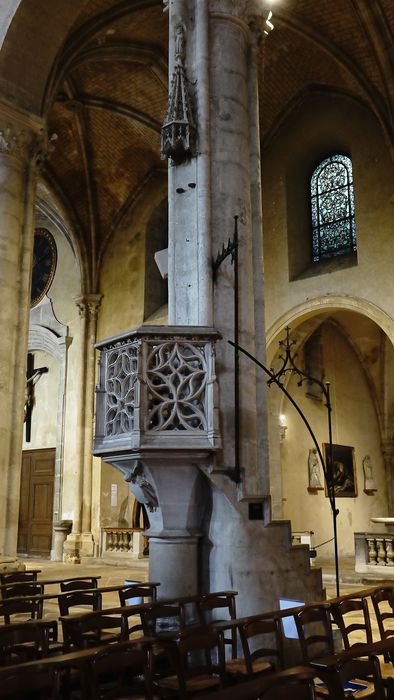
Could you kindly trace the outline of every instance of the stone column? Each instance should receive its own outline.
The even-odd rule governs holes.
[[[35,170],[38,154],[38,137],[42,132],[42,123],[38,118],[12,110],[8,106],[0,105],[0,285],[2,292],[2,302],[0,306],[0,325],[2,332],[2,342],[0,348],[0,435],[1,439],[0,474],[2,486],[0,494],[0,556],[15,557],[17,542],[24,401],[32,258],[34,235]]]
[[[116,458],[111,457],[111,461],[123,474],[136,498],[147,507],[151,527],[144,533],[150,537],[149,580],[160,582],[159,597],[163,599],[170,597],[196,595],[199,587],[198,564],[198,547],[201,534],[200,528],[202,513],[204,509],[204,480],[197,464],[207,460],[207,454],[196,452],[192,455],[188,451],[170,454],[165,450],[145,454],[141,460],[129,456]]]
[[[217,458],[217,465],[225,471],[233,469],[235,460],[234,427],[234,351],[226,341],[234,338],[234,271],[228,258],[220,267],[214,288],[212,277],[212,260],[233,235],[235,215],[239,217],[239,335],[241,345],[264,362],[265,345],[262,246],[262,220],[257,71],[259,41],[263,38],[267,13],[261,0],[173,0],[169,2],[170,18],[170,79],[175,75],[173,55],[181,56],[190,101],[194,110],[196,131],[193,158],[171,159],[169,170],[169,315],[171,323],[189,325],[213,324],[223,335],[223,342],[217,347],[223,433],[227,436],[222,454]],[[269,492],[267,460],[267,427],[266,394],[264,377],[249,360],[240,358],[240,413],[242,486],[244,495]],[[194,133],[191,119],[190,139]]]
[[[82,557],[94,556],[94,541],[91,528],[92,492],[92,471],[93,459],[92,455],[93,433],[94,403],[95,371],[95,348],[97,321],[97,316],[102,296],[98,294],[85,294],[75,299],[81,319],[81,366],[77,440],[78,444],[78,461],[75,474],[75,504],[72,531],[65,542],[64,551],[66,560],[77,562]]]

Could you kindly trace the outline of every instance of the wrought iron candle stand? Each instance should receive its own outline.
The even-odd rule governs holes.
[[[290,341],[290,328],[286,326],[286,340],[279,341],[279,346],[285,351],[279,356],[283,363],[278,371],[270,370],[246,350],[233,341],[228,341],[233,347],[251,360],[269,376],[267,385],[276,384],[289,400],[302,419],[314,443],[322,465],[325,480],[332,514],[335,564],[336,586],[337,597],[340,595],[339,584],[339,569],[337,523],[339,511],[336,506],[335,489],[333,474],[333,458],[332,425],[331,416],[332,410],[330,398],[330,385],[328,381],[324,383],[318,379],[304,372],[295,365],[295,356],[290,352],[296,341]],[[326,463],[316,437],[308,420],[299,406],[284,386],[285,377],[289,374],[296,375],[298,379],[297,386],[302,386],[304,382],[313,383],[319,386],[323,394],[327,411],[329,442],[328,459]]]

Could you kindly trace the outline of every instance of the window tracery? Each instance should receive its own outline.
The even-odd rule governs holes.
[[[312,244],[313,262],[343,254],[357,251],[352,163],[348,156],[337,154],[329,157],[322,161],[315,169],[311,177],[310,186],[312,229]]]

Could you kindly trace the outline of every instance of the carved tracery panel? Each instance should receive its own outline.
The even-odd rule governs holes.
[[[172,342],[154,346],[148,356],[147,363],[148,410],[147,419],[147,430],[207,430],[206,411],[206,387],[207,365],[205,355],[206,345],[199,346],[188,343]]]
[[[113,436],[131,432],[134,427],[134,409],[136,398],[136,386],[138,365],[138,345],[128,345],[111,350],[107,357],[107,368],[105,385],[106,397],[105,430],[106,436]]]

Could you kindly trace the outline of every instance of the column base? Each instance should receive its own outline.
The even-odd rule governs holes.
[[[80,564],[80,541],[81,535],[77,533],[70,533],[67,537],[64,543],[63,548],[63,563]]]
[[[92,533],[82,533],[80,536],[80,558],[91,557],[95,557],[95,544],[94,539]]]
[[[63,550],[64,544],[68,534],[69,534],[72,526],[72,521],[58,521],[53,524],[54,535],[53,536],[53,545],[50,557],[51,561],[63,561]]]
[[[25,564],[21,562],[14,557],[0,556],[0,573],[4,573],[22,571],[26,570]]]

